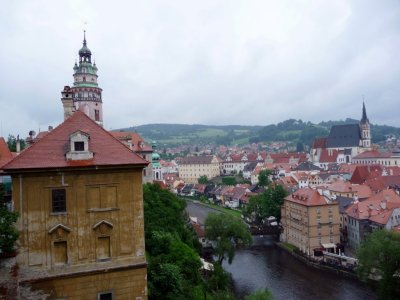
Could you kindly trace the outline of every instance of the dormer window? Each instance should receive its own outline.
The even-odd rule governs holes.
[[[74,147],[75,151],[84,151],[84,142],[82,141],[76,141],[78,142],[74,142]]]
[[[90,138],[89,134],[86,133],[81,131],[73,132],[70,136],[70,146],[69,144],[70,149],[66,154],[66,158],[69,160],[86,160],[91,159],[93,158],[93,154],[89,149],[89,142]]]

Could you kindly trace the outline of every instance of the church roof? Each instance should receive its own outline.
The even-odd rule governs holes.
[[[327,147],[330,148],[355,147],[360,146],[360,142],[361,138],[360,128],[358,124],[347,124],[345,125],[336,125],[331,127],[330,133],[327,139]]]
[[[94,121],[87,116],[82,111],[77,111],[69,118],[30,147],[26,149],[18,156],[4,166],[4,171],[22,170],[20,169],[28,170],[50,168],[87,167],[94,166],[136,165],[144,167],[148,162],[129,149]],[[89,143],[89,150],[94,153],[93,158],[85,160],[70,160],[66,159],[66,154],[69,150],[70,140],[70,135],[78,131],[82,131],[86,133],[90,136]]]

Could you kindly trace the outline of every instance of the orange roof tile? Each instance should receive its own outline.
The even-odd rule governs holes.
[[[12,158],[13,160],[13,155],[10,151],[6,142],[3,137],[0,137],[0,168],[10,161]]]
[[[18,156],[4,166],[5,170],[10,171],[24,169],[61,168],[75,167],[98,166],[127,165],[140,165],[144,166],[149,163],[129,149],[81,111],[77,111],[69,118],[30,147],[26,149]],[[65,155],[69,148],[70,139],[70,135],[79,130],[80,130],[90,135],[89,144],[89,150],[94,153],[93,158],[88,160],[67,160]]]
[[[319,194],[317,190],[312,189],[308,188],[303,188],[298,190],[292,194],[286,197],[285,200],[292,202],[293,202],[306,206],[315,206],[328,205],[327,199],[323,196]]]
[[[122,131],[110,131],[110,135],[111,134],[116,138],[122,142],[126,141],[126,142],[130,140],[132,144],[132,150],[136,152],[146,152],[153,151],[152,147],[145,143],[144,139],[137,133],[136,132]]]
[[[369,219],[372,221],[382,224],[386,224],[394,208],[400,208],[400,196],[396,194],[396,192],[392,190],[385,190],[363,201],[357,202],[349,206],[346,210],[346,214],[356,219]]]

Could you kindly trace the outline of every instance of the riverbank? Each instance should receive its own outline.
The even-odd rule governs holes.
[[[295,252],[295,248],[289,247],[288,247],[281,242],[275,242],[275,245],[299,260],[311,267],[328,272],[346,277],[354,279],[359,280],[357,276],[354,272],[351,272],[346,270],[333,267],[332,267],[328,265],[324,265],[318,262],[311,261],[309,258],[303,255],[299,254]]]

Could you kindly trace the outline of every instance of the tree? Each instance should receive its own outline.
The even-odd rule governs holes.
[[[272,294],[268,289],[262,290],[264,291],[259,290],[250,295],[245,297],[245,300],[271,300],[273,299]]]
[[[242,212],[244,217],[252,223],[253,225],[260,226],[264,225],[267,218],[273,215],[279,222],[281,217],[281,212],[280,208],[287,194],[286,190],[280,185],[271,185],[264,193],[251,197],[248,204],[244,207]]]
[[[8,137],[7,142],[8,147],[11,152],[16,152],[17,150],[17,146],[16,148],[17,142],[17,138],[15,138],[15,136],[10,134]],[[21,149],[19,150],[23,150],[26,146],[25,142],[24,140],[20,140],[20,145]],[[19,140],[19,137],[18,138]]]
[[[149,287],[150,293],[149,298],[154,299],[178,299],[182,298],[182,280],[182,276],[179,270],[179,267],[174,264],[170,263],[159,264],[149,270]]]
[[[357,252],[357,256],[359,261],[359,265],[357,271],[359,277],[364,280],[372,278],[379,278],[379,295],[381,299],[399,299],[400,291],[400,233],[383,229],[384,230],[375,230],[367,236]]]
[[[217,256],[217,263],[221,265],[224,259],[228,258],[229,265],[233,260],[236,246],[241,245],[245,246],[251,244],[252,238],[247,225],[241,220],[231,215],[218,213],[210,213],[205,220],[205,235],[208,240],[212,241],[215,245],[214,249]]]
[[[158,185],[150,184],[146,184],[143,188],[145,227],[145,240],[148,263],[148,273],[149,299],[192,299],[194,291],[197,291],[201,284],[199,270],[201,264],[197,250],[198,240],[191,228],[187,226],[187,216],[185,213],[186,202],[166,190],[161,189]]]
[[[269,183],[270,182],[269,177],[271,174],[271,170],[265,169],[263,170],[261,170],[258,175],[258,184],[261,186],[267,186]]]
[[[14,225],[18,218],[18,212],[10,212],[5,204],[1,202],[0,207],[0,253],[13,253],[15,249],[14,248],[15,243],[19,236],[19,232]]]
[[[222,177],[222,184],[225,185],[229,185],[231,186],[236,185],[237,181],[236,181],[235,177]]]
[[[208,184],[209,181],[207,176],[205,175],[203,175],[198,178],[198,183],[201,184]]]

